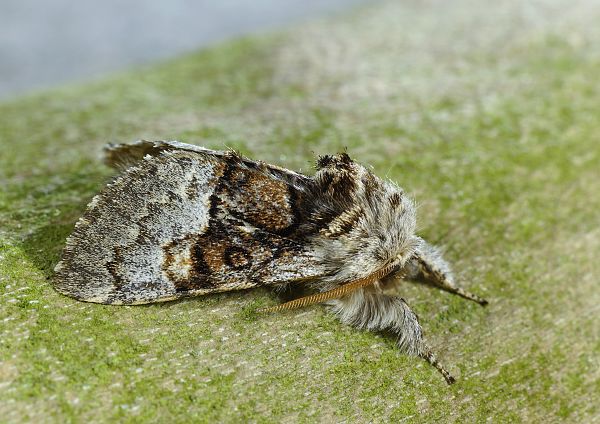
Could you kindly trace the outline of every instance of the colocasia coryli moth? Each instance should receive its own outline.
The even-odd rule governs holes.
[[[216,151],[177,142],[142,141],[127,145],[109,145],[106,150],[108,164],[121,169],[122,173],[93,198],[68,239],[61,260],[56,267],[55,286],[59,292],[83,301],[117,305],[141,304],[261,286],[277,289],[299,284],[313,294],[267,309],[276,311],[324,301],[343,322],[359,328],[396,334],[401,351],[422,357],[440,371],[449,384],[454,381],[425,343],[417,317],[402,298],[385,294],[383,289],[408,278],[425,280],[446,290],[485,305],[486,301],[456,286],[448,265],[437,250],[415,234],[416,214],[412,200],[394,183],[379,178],[344,154],[319,157],[315,176],[309,176],[243,157],[232,151]]]

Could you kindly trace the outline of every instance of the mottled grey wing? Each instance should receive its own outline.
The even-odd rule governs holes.
[[[109,144],[104,147],[104,161],[107,165],[117,169],[125,170],[130,167],[135,165],[145,157],[149,155],[152,156],[157,156],[166,151],[183,151],[200,153],[223,158],[228,152],[211,150],[200,146],[192,145],[175,141],[162,141],[164,140],[154,141],[140,140],[132,143],[122,144]]]
[[[201,146],[193,145],[176,141],[166,141],[162,140],[154,141],[140,140],[132,143],[122,144],[110,144],[105,147],[104,151],[105,155],[104,160],[105,164],[114,168],[124,170],[135,165],[146,156],[157,156],[166,151],[178,151],[193,152],[221,159],[226,159],[226,157],[231,155],[231,151],[220,151],[208,149]],[[311,182],[311,178],[293,171],[273,165],[260,162],[253,161],[244,157],[238,156],[240,162],[251,168],[255,167],[260,164],[262,168],[295,185],[297,185],[298,180],[302,180],[306,184]]]
[[[299,224],[294,208],[295,199],[302,196],[308,178],[295,173],[244,159],[232,153],[219,153],[199,148],[195,149],[166,149],[147,156],[118,177],[93,199],[68,240],[61,260],[56,267],[55,287],[60,292],[83,301],[111,304],[137,304],[163,301],[189,296],[314,279],[324,272],[306,244],[294,236],[294,230]]]

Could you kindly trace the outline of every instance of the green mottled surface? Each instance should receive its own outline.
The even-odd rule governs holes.
[[[314,421],[501,422],[600,422],[600,262],[600,7],[592,1],[556,2],[398,2],[371,6],[346,17],[303,25],[281,35],[236,41],[159,66],[143,68],[103,81],[56,90],[0,105],[0,422],[154,421],[159,422],[310,422]],[[213,148],[233,147],[252,157],[307,171],[314,154],[332,153],[347,147],[350,154],[403,186],[419,203],[420,234],[443,247],[463,286],[490,299],[487,309],[425,286],[406,283],[401,292],[420,316],[429,341],[459,381],[451,387],[423,361],[398,354],[392,340],[344,327],[319,306],[277,315],[255,316],[255,307],[276,302],[275,296],[260,290],[140,307],[113,307],[80,303],[55,293],[48,281],[65,239],[90,199],[111,175],[99,160],[103,143],[141,139],[176,139]]]

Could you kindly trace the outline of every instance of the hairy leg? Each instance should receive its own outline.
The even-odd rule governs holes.
[[[411,260],[406,264],[404,278],[415,279],[423,279],[447,291],[476,302],[483,306],[489,304],[486,300],[459,287],[454,283],[454,279],[448,263],[442,258],[441,254],[437,248],[420,239],[420,244]]]
[[[439,363],[431,350],[423,341],[422,332],[417,315],[413,312],[402,298],[385,295],[373,287],[359,289],[340,299],[331,300],[327,303],[332,307],[332,311],[345,323],[360,329],[373,331],[390,332],[397,336],[399,347],[403,352],[423,358],[440,372],[449,385],[456,381],[443,366]]]

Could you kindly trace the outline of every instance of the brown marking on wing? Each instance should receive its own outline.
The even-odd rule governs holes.
[[[250,232],[244,230],[240,227],[232,226],[228,227],[220,223],[212,226],[207,233],[200,236],[194,240],[196,256],[194,258],[197,265],[195,271],[199,273],[225,273],[233,269],[237,270],[254,268],[259,264],[269,262],[273,257],[272,246],[255,239]]]
[[[231,246],[226,248],[224,252],[224,258],[226,265],[232,268],[237,269],[242,269],[250,265],[253,260],[251,253],[247,249],[240,247],[235,246]]]
[[[201,237],[196,242],[196,247],[195,252],[202,254],[202,261],[199,261],[200,257],[198,256],[195,257],[197,263],[201,263],[206,264],[211,273],[221,271],[225,265],[224,254],[228,244],[224,241],[221,241],[206,237]]]
[[[162,247],[164,256],[162,268],[169,278],[175,284],[177,291],[185,291],[193,289],[208,289],[215,286],[210,278],[211,270],[220,268],[219,255],[211,254],[206,254],[196,242],[199,235],[189,234],[171,241]],[[203,190],[196,175],[192,175],[190,180],[186,184],[184,190],[188,199],[195,199]],[[210,180],[209,185],[216,185],[226,170],[226,164],[217,161],[213,166],[214,177]],[[210,228],[206,228],[205,233],[210,231]],[[186,157],[179,160],[186,161]],[[213,246],[213,250],[218,247]]]
[[[201,234],[190,234],[163,247],[164,258],[162,269],[175,286],[178,292],[201,290],[219,291],[225,287],[229,290],[252,287],[279,280],[278,275],[283,273],[285,279],[303,278],[305,273],[297,268],[297,257],[303,253],[303,245],[296,237],[295,230],[302,218],[299,214],[298,199],[302,197],[303,186],[297,188],[292,181],[284,180],[277,170],[258,162],[247,162],[233,151],[223,156],[214,189],[209,201],[209,224]],[[186,188],[186,195],[190,195],[188,188],[194,184],[192,179]]]
[[[216,289],[225,284],[238,284],[246,287],[249,281],[254,281],[251,285],[260,285],[261,277],[267,276],[275,263],[280,266],[290,263],[299,251],[299,246],[290,240],[259,230],[250,231],[244,227],[233,224],[229,225],[225,222],[214,223],[204,234],[190,235],[170,243],[163,248],[164,255],[163,270],[174,284],[178,292],[202,289]]]
[[[196,175],[193,175],[190,181],[186,183],[185,192],[188,198],[192,200],[197,198],[199,194],[202,190],[202,185],[201,187],[200,182]]]
[[[113,283],[115,288],[119,289],[124,286],[124,282],[120,274],[119,265],[123,260],[123,256],[122,247],[117,245],[113,249],[113,259],[105,264],[108,271],[113,278]]]
[[[280,232],[293,224],[294,215],[290,201],[289,189],[287,184],[262,173],[241,168],[237,168],[232,176],[232,183],[237,186],[237,191],[232,193],[237,205],[235,212],[248,222],[257,227],[274,232]]]
[[[242,163],[240,157],[232,153],[225,158],[226,168],[211,198],[210,217],[215,222],[233,218],[245,223],[271,233],[282,235],[289,235],[299,223],[298,209],[296,206],[298,191],[289,181],[285,181],[272,174],[273,170],[260,163]]]
[[[198,254],[195,242],[195,237],[189,235],[178,240],[173,241],[164,246],[163,250],[165,258],[162,267],[163,270],[174,284],[177,292],[183,292],[195,289],[209,289],[215,287],[210,278],[211,272],[201,252]]]

